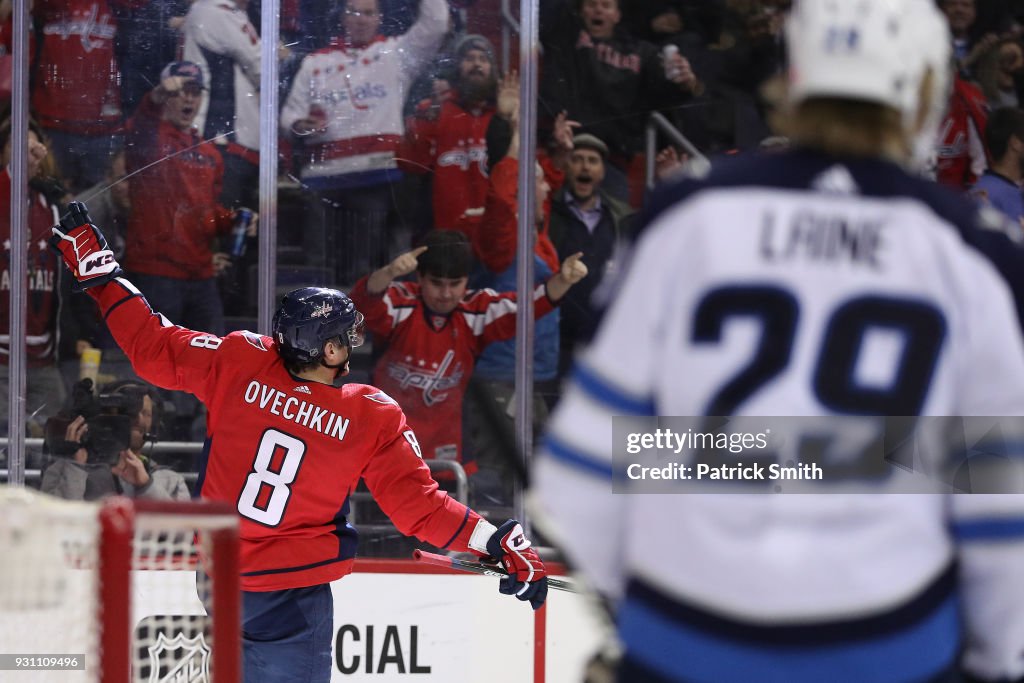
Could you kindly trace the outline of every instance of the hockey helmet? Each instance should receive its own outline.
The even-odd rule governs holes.
[[[285,295],[272,321],[272,333],[279,346],[279,351],[285,361],[304,364],[318,361],[322,355],[324,343],[339,337],[350,349],[363,344],[363,317],[349,297],[340,291],[326,288],[307,287],[295,290]]]
[[[918,94],[925,72],[942,58],[933,54],[947,48],[950,42],[948,30],[933,2],[929,0],[797,0],[787,21],[786,34],[790,62],[789,75],[789,98],[795,103],[814,97],[833,97],[878,103],[896,109],[909,118],[918,115]]]

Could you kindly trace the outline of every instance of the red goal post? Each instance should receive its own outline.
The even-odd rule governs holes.
[[[229,505],[205,502],[171,502],[113,497],[94,503],[64,501],[27,489],[0,487],[0,616],[0,655],[18,655],[22,661],[47,667],[60,660],[67,669],[24,680],[50,680],[113,683],[170,680],[204,680],[219,683],[235,683],[241,678],[238,525],[236,513]],[[22,680],[22,675],[39,676],[39,669],[30,674],[19,673],[13,658],[0,656],[0,679]],[[195,582],[180,580],[183,572],[196,577]]]

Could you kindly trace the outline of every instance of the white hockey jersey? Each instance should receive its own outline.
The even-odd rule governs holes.
[[[184,37],[184,59],[199,64],[203,72],[208,92],[195,123],[206,139],[226,135],[214,141],[220,144],[234,142],[248,150],[259,150],[260,38],[245,11],[237,6],[233,0],[195,0],[188,11],[182,29]]]
[[[895,682],[929,680],[954,666],[963,649],[963,663],[976,677],[1011,679],[1024,673],[1024,496],[905,494],[805,494],[612,494],[613,415],[1024,415],[1024,347],[1012,288],[984,251],[996,243],[1002,265],[1024,264],[1017,247],[995,233],[980,230],[977,210],[936,186],[909,177],[894,165],[879,161],[836,161],[808,151],[739,160],[702,183],[686,181],[649,224],[620,289],[553,420],[534,477],[540,502],[570,560],[616,605],[626,656],[621,681],[810,681]]]
[[[447,28],[448,8],[445,0],[422,0],[417,20],[407,32],[397,37],[382,37],[362,48],[345,47],[341,42],[307,56],[301,64],[281,113],[280,122],[282,130],[288,132],[297,120],[308,117],[312,108],[318,108],[325,113],[328,121],[326,131],[302,137],[308,157],[301,170],[301,177],[316,188],[319,180],[356,173],[387,173],[397,169],[395,154],[404,132],[402,109],[411,82],[437,50]]]

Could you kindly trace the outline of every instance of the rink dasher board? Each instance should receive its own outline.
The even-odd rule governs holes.
[[[512,683],[579,680],[582,667],[601,641],[601,630],[586,596],[551,591],[545,609],[536,613],[526,604],[498,593],[496,578],[458,572],[444,572],[407,560],[359,560],[354,573],[332,584],[335,608],[331,682],[372,681],[376,682],[431,681],[450,683],[478,683],[480,672],[486,670],[489,683]],[[203,607],[195,593],[194,571],[137,571],[133,572],[132,624],[163,615],[203,615]],[[60,672],[62,683],[74,681],[74,673]],[[39,681],[38,674],[24,680]]]

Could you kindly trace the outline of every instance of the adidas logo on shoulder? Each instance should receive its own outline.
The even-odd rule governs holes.
[[[310,388],[306,385],[298,385],[292,391],[300,393],[311,394]]]
[[[817,175],[811,182],[810,187],[820,192],[837,195],[855,195],[860,193],[860,189],[849,170],[841,164],[834,164]]]

